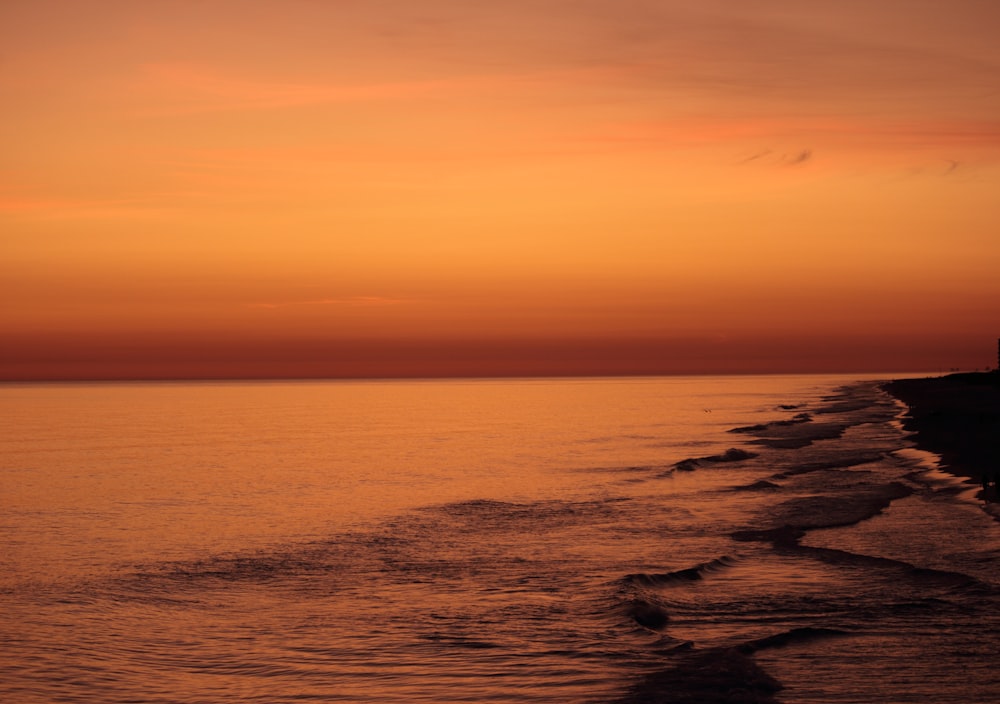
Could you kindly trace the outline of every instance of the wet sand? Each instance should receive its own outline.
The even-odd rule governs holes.
[[[887,383],[884,387],[888,392],[908,405],[910,410],[904,420],[904,427],[914,433],[917,446],[940,455],[945,468],[954,474],[993,484],[1000,476],[1000,371],[979,373],[959,373],[941,377],[897,380]]]

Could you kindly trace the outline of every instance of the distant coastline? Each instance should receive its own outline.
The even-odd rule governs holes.
[[[943,464],[950,472],[982,482],[996,482],[1000,474],[1000,371],[959,373],[939,377],[894,380],[884,385],[885,390],[908,406],[909,411],[903,421],[904,428],[914,433],[917,446],[940,455]]]

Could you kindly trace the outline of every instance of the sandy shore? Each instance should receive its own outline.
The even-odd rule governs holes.
[[[996,492],[996,482],[1000,480],[1000,372],[962,373],[933,378],[896,380],[888,383],[884,387],[888,392],[908,405],[910,410],[904,421],[905,428],[916,433],[915,439],[919,448],[939,454],[945,466],[952,473],[972,478],[986,486],[987,481],[991,486],[990,492]]]

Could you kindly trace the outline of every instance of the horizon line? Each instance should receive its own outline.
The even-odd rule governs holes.
[[[891,380],[896,374],[910,378],[921,376],[932,377],[961,373],[996,373],[998,369],[953,369],[930,371],[879,370],[875,371],[728,371],[632,373],[628,372],[592,374],[579,373],[513,374],[485,374],[366,376],[240,376],[170,377],[165,376],[149,377],[101,377],[85,378],[75,377],[10,379],[0,378],[0,385],[55,384],[170,383],[229,383],[252,382],[383,381],[522,380],[557,379],[623,379],[687,377],[790,376],[884,376]]]

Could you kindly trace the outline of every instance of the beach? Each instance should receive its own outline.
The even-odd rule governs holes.
[[[920,448],[940,455],[942,464],[949,472],[972,479],[984,485],[984,496],[996,499],[996,482],[1000,473],[1000,371],[976,373],[958,373],[940,377],[895,380],[886,384],[885,389],[908,406],[909,410],[903,420],[903,428],[914,433],[914,440]],[[994,488],[986,491],[984,483],[988,483]]]

